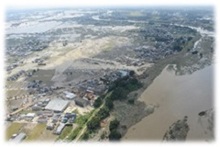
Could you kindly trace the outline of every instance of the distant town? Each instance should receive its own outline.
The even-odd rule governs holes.
[[[208,85],[212,80],[211,76],[207,76],[207,73],[211,73],[212,69],[206,69],[213,66],[214,42],[214,18],[213,9],[209,7],[143,7],[137,8],[74,8],[19,10],[6,11],[6,33],[5,37],[6,43],[6,83],[5,87],[6,97],[6,108],[5,123],[6,131],[5,136],[6,140],[14,142],[42,141],[63,142],[92,141],[106,141],[147,140],[151,139],[161,141],[204,140],[209,141],[214,139],[213,122],[214,112],[213,107],[212,86],[202,88],[203,79]],[[187,84],[178,90],[178,83],[183,86],[187,80],[192,79],[198,79],[189,91]],[[152,87],[158,81],[163,81],[163,87],[151,91]],[[166,76],[172,73],[175,79],[165,77],[171,81],[156,80],[162,76]],[[182,104],[178,110],[174,103],[172,107],[169,98]],[[193,103],[184,105],[188,97]],[[152,124],[145,119],[152,117]],[[177,79],[188,75],[185,80]],[[201,124],[195,122],[195,118],[200,120]],[[158,129],[151,133],[151,128]],[[162,120],[165,115],[168,121]],[[146,125],[141,128],[141,122]],[[164,121],[163,125],[156,125]],[[157,115],[159,111],[162,116]],[[167,100],[161,96],[166,96]],[[170,104],[164,103],[166,101]]]

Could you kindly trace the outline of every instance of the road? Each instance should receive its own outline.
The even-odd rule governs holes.
[[[28,107],[32,106],[35,102],[31,102],[33,103],[30,103],[26,105],[21,108],[20,108],[17,110],[9,114],[12,115],[13,115],[20,112],[21,111],[28,108]]]
[[[87,123],[98,113],[100,109],[104,107],[105,102],[103,102],[103,103],[100,107],[95,110],[88,120],[84,125],[82,129],[81,130],[81,131],[73,141],[73,142],[77,142],[85,132],[87,129]],[[110,95],[111,93],[110,91],[105,97],[104,99]]]

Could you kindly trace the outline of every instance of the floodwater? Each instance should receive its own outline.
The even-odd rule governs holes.
[[[162,72],[154,81],[143,93],[139,99],[141,101],[143,101],[147,104],[151,104],[157,106],[154,112],[148,116],[142,119],[141,121],[130,128],[123,138],[123,140],[153,140],[162,141],[163,136],[170,126],[179,119],[183,119],[184,116],[188,116],[188,123],[190,129],[187,136],[187,140],[209,140],[213,139],[212,133],[207,133],[207,126],[201,125],[198,113],[202,111],[210,109],[214,107],[213,100],[214,87],[213,78],[214,67],[211,65],[201,70],[197,71],[190,75],[177,76],[174,71],[168,71],[166,67]]]
[[[60,22],[53,21],[43,22],[39,22],[35,21],[35,22],[26,23],[22,23],[22,24],[16,27],[11,27],[7,29],[6,28],[6,33],[9,34],[14,34],[29,33],[42,33],[47,31],[61,24]]]

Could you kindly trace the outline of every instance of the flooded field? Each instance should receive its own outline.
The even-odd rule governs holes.
[[[155,105],[156,107],[155,112],[141,120],[140,122],[130,128],[127,133],[122,140],[153,140],[162,141],[164,134],[175,121],[179,120],[184,118],[184,116],[188,116],[189,131],[186,140],[201,140],[208,141],[213,139],[213,132],[207,127],[211,124],[206,122],[198,115],[201,111],[209,110],[214,107],[213,100],[213,92],[214,94],[213,85],[213,75],[214,69],[213,64],[201,70],[197,71],[190,75],[177,76],[174,71],[167,70],[166,67],[162,72],[154,81],[143,93],[139,99],[141,101],[143,101],[147,104]]]

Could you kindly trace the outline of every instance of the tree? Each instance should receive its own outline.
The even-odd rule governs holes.
[[[130,104],[134,104],[134,99],[129,99],[128,102]]]
[[[105,105],[109,110],[112,110],[113,106],[114,108],[113,102],[109,96],[106,100]]]
[[[189,36],[187,39],[187,41],[191,41],[193,37]]]
[[[128,91],[121,87],[117,87],[112,93],[111,98],[114,100],[120,100],[128,98],[127,97]]]
[[[178,51],[178,52],[182,50],[182,47],[178,45],[174,45],[173,48],[174,51]]]
[[[101,106],[102,102],[101,96],[100,98],[99,96],[95,101],[94,103],[94,107],[97,108]]]
[[[100,125],[100,118],[96,116],[94,117],[93,118],[93,119],[87,123],[87,125],[88,129],[92,131],[95,130],[100,127],[99,123]]]
[[[83,136],[82,139],[84,140],[88,140],[89,138],[89,132],[86,131]]]
[[[109,140],[113,141],[120,140],[121,136],[120,132],[118,132],[118,131],[114,129],[114,130],[111,131],[109,135]]]
[[[132,70],[129,72],[130,76],[134,76],[135,74],[136,73]]]
[[[116,118],[115,120],[111,121],[109,127],[110,132],[111,131],[118,128],[118,127],[120,123]]]
[[[109,109],[106,107],[102,107],[104,108],[101,108],[97,114],[101,120],[104,119],[110,115],[109,113]]]
[[[135,85],[139,83],[137,79],[135,78],[133,78],[128,81],[133,85]]]

